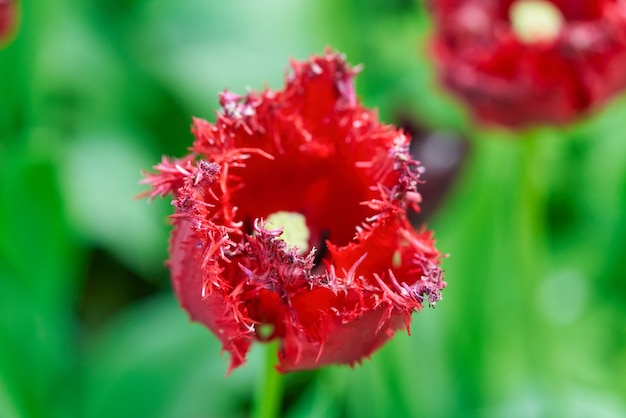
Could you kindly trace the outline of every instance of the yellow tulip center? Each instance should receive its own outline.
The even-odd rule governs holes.
[[[279,211],[269,215],[265,221],[266,229],[275,229],[282,228],[283,231],[280,237],[288,246],[297,247],[299,255],[301,255],[309,251],[309,246],[308,241],[310,237],[310,232],[307,226],[305,216],[297,212]]]
[[[539,42],[551,41],[557,38],[561,29],[564,24],[564,18],[561,12],[555,5],[548,1],[540,0],[518,0],[513,3],[510,8],[509,16],[514,32],[521,41],[528,44]]]

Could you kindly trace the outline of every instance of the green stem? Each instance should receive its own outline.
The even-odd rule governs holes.
[[[521,215],[520,224],[522,267],[525,292],[530,296],[526,321],[526,337],[528,344],[528,363],[533,377],[541,381],[549,378],[549,374],[543,373],[551,368],[550,342],[550,333],[536,297],[541,290],[542,283],[548,279],[550,259],[549,255],[548,234],[546,220],[546,184],[550,165],[545,156],[545,149],[550,146],[549,140],[556,140],[547,132],[538,131],[530,133],[523,139],[522,162],[521,195],[520,208]]]
[[[277,343],[270,343],[265,344],[264,363],[256,392],[254,403],[253,418],[275,418],[280,416],[282,401],[284,381],[284,376],[276,371],[275,366],[277,363]]]

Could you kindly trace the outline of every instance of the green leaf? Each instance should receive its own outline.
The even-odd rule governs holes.
[[[205,328],[199,324],[191,323],[171,295],[155,297],[126,311],[92,339],[87,346],[84,361],[85,380],[84,385],[86,416],[91,418],[115,416],[120,418],[141,416],[160,417],[197,416],[231,416],[243,413],[250,398],[260,362],[259,353],[254,350],[247,365],[235,371],[229,377],[225,376],[229,359],[225,356],[220,356],[221,347],[216,338]]]

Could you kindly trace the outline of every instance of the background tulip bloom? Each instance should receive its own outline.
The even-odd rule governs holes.
[[[479,120],[515,127],[531,124],[568,122],[597,107],[626,86],[626,4],[620,1],[506,0],[499,1],[479,0],[433,0],[431,4],[435,23],[433,49],[441,79],[447,88],[469,105]]]
[[[17,23],[17,0],[0,0],[0,46],[3,46],[11,40],[11,36],[15,30]]]
[[[350,68],[341,55],[329,51],[323,56],[315,56],[304,62],[293,62],[283,91],[250,92],[244,97],[226,91],[221,94],[216,124],[195,118],[192,129],[195,139],[191,154],[179,160],[164,159],[144,181],[152,186],[152,197],[173,192],[176,210],[169,260],[175,292],[192,319],[210,327],[231,355],[231,370],[245,362],[245,357],[253,340],[280,339],[279,371],[313,368],[332,363],[355,364],[383,344],[397,329],[409,326],[411,313],[440,300],[440,291],[445,285],[439,265],[441,257],[428,230],[414,231],[407,218],[407,210],[418,210],[421,166],[409,156],[409,138],[398,129],[378,122],[376,113],[359,105],[352,80],[359,70]]]

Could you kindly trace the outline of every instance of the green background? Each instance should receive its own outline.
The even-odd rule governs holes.
[[[166,268],[169,202],[138,200],[140,172],[158,162],[162,154],[182,156],[192,141],[189,129],[192,115],[213,120],[219,90],[280,88],[289,58],[304,59],[329,45],[346,54],[350,63],[365,65],[356,88],[365,105],[378,108],[383,121],[395,122],[399,112],[434,130],[467,138],[470,146],[454,184],[439,193],[446,196],[436,212],[428,215],[428,226],[436,231],[438,249],[451,255],[443,261],[448,285],[438,306],[414,315],[410,337],[403,332],[357,368],[335,367],[287,375],[283,414],[288,417],[626,417],[626,130],[626,99],[618,97],[597,113],[567,127],[544,127],[517,133],[474,125],[463,108],[439,89],[426,49],[431,27],[423,3],[409,0],[229,0],[41,0],[21,2],[21,25],[14,41],[0,51],[0,417],[248,417],[262,366],[262,350],[255,346],[246,365],[225,378],[228,361],[211,332],[190,322],[174,300]]]

